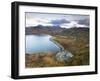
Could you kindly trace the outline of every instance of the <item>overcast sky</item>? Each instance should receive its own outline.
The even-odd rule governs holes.
[[[48,26],[59,26],[63,28],[80,27],[89,27],[89,15],[82,15],[68,14],[58,14],[44,13],[35,13],[33,12],[29,13],[31,12],[26,12],[26,16],[25,14],[26,18],[26,27],[35,26],[39,25]]]

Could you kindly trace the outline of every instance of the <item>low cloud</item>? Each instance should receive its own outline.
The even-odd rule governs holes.
[[[61,19],[57,20],[58,19],[54,20],[51,20],[50,23],[56,26],[59,26],[66,23],[70,23],[71,22],[65,19]]]
[[[81,20],[78,20],[78,24],[86,25],[89,26],[89,19],[85,19]]]

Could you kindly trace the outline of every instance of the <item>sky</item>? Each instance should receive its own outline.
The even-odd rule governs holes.
[[[26,23],[26,27],[34,26],[32,27],[34,27],[38,25],[47,26],[59,26],[63,28],[79,27],[89,27],[89,15],[85,15],[73,14],[60,14],[56,13],[58,14],[54,13],[56,14],[52,13],[38,13],[34,12],[36,13],[32,12],[27,12],[25,13]]]

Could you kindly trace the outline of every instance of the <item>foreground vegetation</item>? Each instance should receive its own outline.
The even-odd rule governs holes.
[[[58,61],[55,56],[57,54],[51,53],[38,53],[34,54],[30,54],[32,55],[26,54],[26,64],[25,62],[26,66],[26,68],[29,67],[27,68],[36,67],[49,67],[60,66],[64,66],[68,65],[68,62],[66,61]]]

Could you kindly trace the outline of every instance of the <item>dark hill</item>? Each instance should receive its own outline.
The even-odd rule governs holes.
[[[89,28],[83,27],[85,28],[75,28],[77,27],[73,28],[69,28],[69,29],[59,27],[51,26],[45,26],[37,25],[39,26],[31,27],[26,27],[25,29],[26,35],[37,34],[42,34],[40,33],[45,34],[56,35],[58,35],[62,34],[60,35],[74,36],[87,36],[88,38],[89,32]]]

